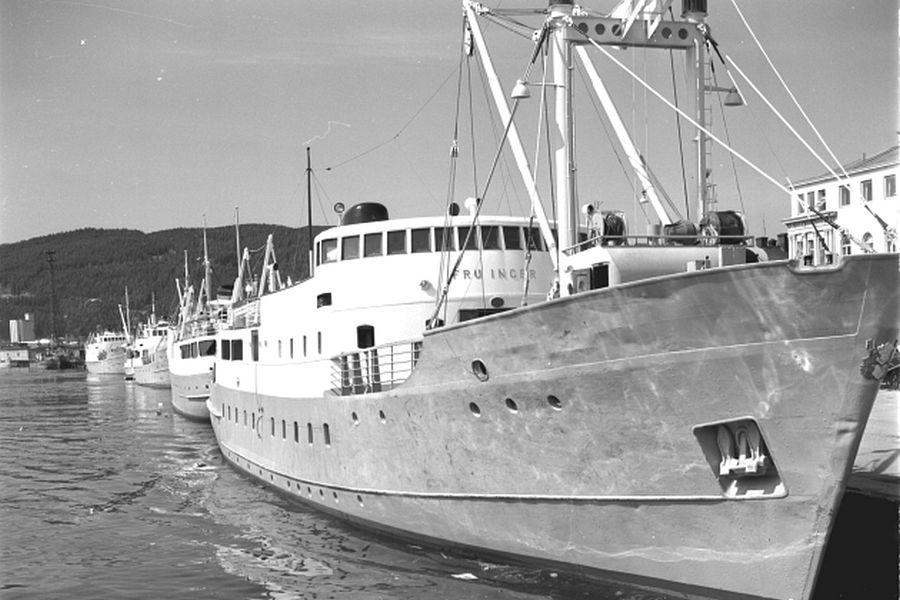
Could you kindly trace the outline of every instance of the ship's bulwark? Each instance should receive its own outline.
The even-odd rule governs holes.
[[[249,393],[257,384],[245,379],[238,388],[215,384],[210,404],[217,437],[228,460],[267,483],[327,510],[382,529],[646,584],[719,597],[725,593],[772,598],[810,598],[817,568],[879,382],[861,373],[868,343],[894,342],[898,333],[898,264],[896,255],[849,257],[829,271],[795,269],[785,263],[769,263],[672,276],[574,296],[435,331],[426,336],[420,361],[409,381],[389,393],[323,398],[280,398]],[[755,422],[773,465],[769,477],[730,480],[719,476],[716,450],[704,432],[722,422]],[[481,382],[471,367],[476,358],[484,364],[488,378]],[[256,429],[226,415],[251,412]],[[264,379],[268,365],[258,364],[257,375]]]

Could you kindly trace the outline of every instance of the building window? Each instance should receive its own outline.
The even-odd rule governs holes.
[[[271,425],[270,426],[271,436],[275,438],[276,430],[276,426],[274,417],[270,417],[270,421]]]
[[[867,202],[872,200],[872,180],[865,180],[860,183],[860,193],[863,201]]]
[[[839,189],[840,201],[840,206],[848,206],[850,203],[850,190],[849,186],[845,185],[840,185]]]
[[[891,174],[884,177],[884,198],[892,198],[896,196],[896,174]]]
[[[841,241],[841,249],[842,255],[846,256],[851,254],[852,250],[852,246],[850,237],[846,234],[842,234]]]
[[[818,190],[817,206],[817,210],[822,211],[826,210],[826,193],[825,189]]]
[[[815,192],[811,191],[806,193],[806,205],[807,209],[813,209],[815,206]]]

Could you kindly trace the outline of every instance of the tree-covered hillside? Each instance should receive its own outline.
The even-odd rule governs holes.
[[[133,323],[146,318],[151,309],[151,295],[155,294],[158,317],[176,316],[178,299],[175,281],[184,277],[184,251],[188,253],[190,275],[196,290],[202,278],[202,230],[198,228],[180,228],[149,233],[132,230],[83,229],[0,245],[0,339],[9,339],[7,320],[23,318],[26,312],[33,315],[37,337],[49,337],[51,333],[51,277],[49,252],[53,253],[53,280],[55,291],[56,336],[84,337],[96,328],[121,330],[118,306],[125,305],[125,290],[127,286]],[[307,227],[298,229],[273,225],[247,224],[240,227],[240,246],[250,248],[254,273],[258,273],[267,236],[272,233],[281,276],[297,281],[307,276]],[[233,226],[207,229],[207,234],[214,289],[233,283],[237,269],[237,250]],[[315,234],[325,228],[314,228]]]

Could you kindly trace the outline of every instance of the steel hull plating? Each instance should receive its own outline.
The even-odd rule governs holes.
[[[219,376],[209,402],[214,430],[227,460],[262,481],[332,513],[404,535],[597,573],[629,581],[704,595],[802,599],[811,597],[819,561],[879,383],[860,369],[868,344],[896,340],[898,317],[898,256],[852,257],[833,269],[813,271],[772,263],[682,274],[581,294],[437,330],[426,335],[420,360],[408,381],[392,391],[351,396],[291,397],[290,390],[266,395],[254,393],[270,366],[252,363],[237,379]],[[777,477],[730,481],[719,476],[716,445],[704,437],[709,426],[737,419],[757,423]]]
[[[167,358],[165,348],[154,353],[152,360],[145,364],[135,361],[133,380],[139,385],[157,388],[170,388],[170,381]]]
[[[118,348],[109,350],[106,357],[102,359],[93,358],[85,360],[85,367],[87,371],[92,374],[100,374],[105,375],[110,374],[121,375],[125,375],[125,352],[124,348]]]
[[[210,415],[206,404],[212,384],[212,373],[211,368],[214,361],[210,360],[201,365],[205,370],[201,372],[190,374],[170,372],[171,390],[171,399],[174,410],[183,416],[200,421],[209,421]]]

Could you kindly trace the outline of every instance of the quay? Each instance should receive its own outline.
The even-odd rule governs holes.
[[[900,423],[898,419],[900,404],[900,390],[882,390],[876,398],[847,486],[847,491],[884,499],[900,503]]]

